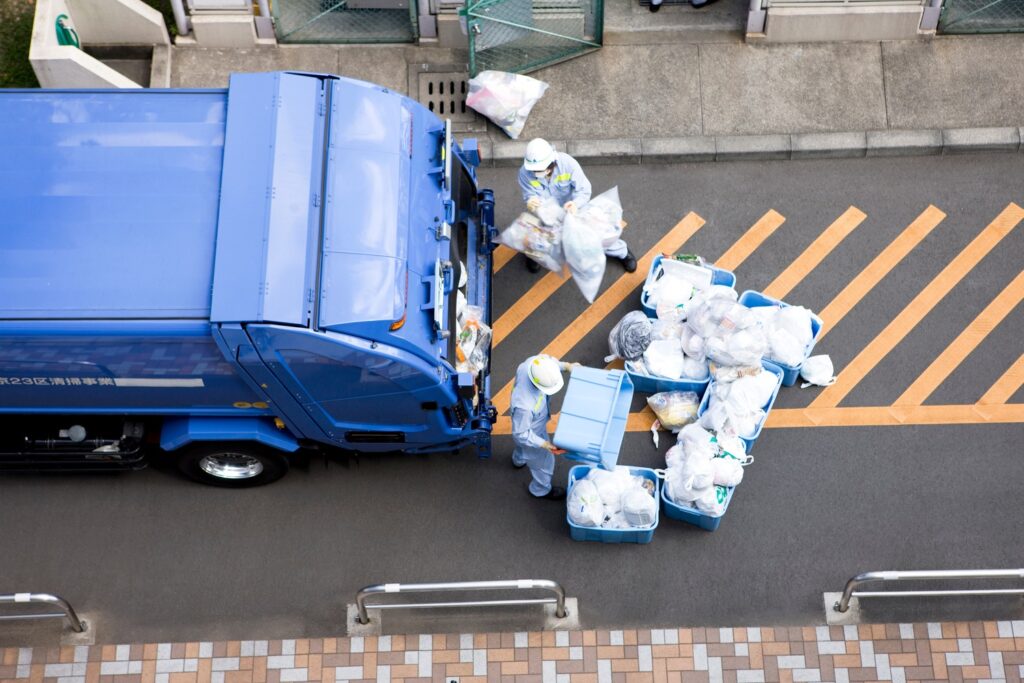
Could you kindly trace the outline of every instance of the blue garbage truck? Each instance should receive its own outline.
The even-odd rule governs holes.
[[[173,459],[184,474],[203,483],[240,487],[269,483],[286,473],[291,459],[312,451],[427,453],[473,447],[487,457],[495,414],[490,397],[488,362],[460,371],[458,308],[467,305],[489,324],[494,194],[477,186],[477,142],[454,142],[450,124],[406,96],[369,83],[322,74],[280,72],[232,75],[228,88],[215,90],[0,90],[0,422],[0,468],[137,469],[154,457]]]

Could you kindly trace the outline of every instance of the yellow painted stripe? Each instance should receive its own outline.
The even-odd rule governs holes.
[[[866,215],[855,207],[851,206],[813,241],[764,291],[767,296],[781,300],[811,272],[857,227],[865,220]]]
[[[686,216],[651,248],[638,262],[636,272],[623,274],[585,310],[575,319],[550,343],[541,352],[561,359],[571,349],[644,281],[652,261],[656,255],[668,252],[674,252],[681,248],[705,223],[704,219],[692,212]],[[499,413],[504,413],[508,409],[513,381],[509,381],[494,397],[493,401]]]
[[[995,247],[1024,217],[1024,209],[1012,202],[906,306],[853,360],[838,376],[835,384],[825,388],[811,404],[811,408],[827,408],[837,406],[842,400],[888,353],[892,351],[963,277]]]
[[[1024,423],[1024,404],[1007,404],[985,405],[980,404],[973,405],[904,406],[812,408],[798,409],[772,409],[765,424],[765,428],[864,427],[969,424]],[[630,413],[626,431],[635,433],[649,431],[654,419],[653,412]],[[511,418],[502,415],[495,424],[493,435],[507,435],[511,433]],[[553,433],[557,426],[558,416],[554,415],[548,424],[548,431]]]
[[[979,400],[979,404],[988,405],[1006,403],[1024,384],[1024,353],[1017,360],[992,386]]]
[[[736,269],[741,264],[771,235],[781,226],[785,218],[773,209],[765,214],[738,240],[716,261],[715,265],[720,268],[731,271]]]
[[[496,273],[502,269],[518,252],[504,245],[499,245],[492,254],[492,272]]]
[[[928,367],[900,397],[895,401],[893,405],[921,405],[934,391],[1001,322],[1024,298],[1024,272],[1020,272],[989,304]]]
[[[824,323],[818,339],[818,343],[848,313],[945,218],[946,214],[934,206],[930,206],[919,216],[841,291],[819,314]]]
[[[563,274],[558,274],[548,271],[545,275],[538,281],[500,317],[493,325],[492,350],[498,346],[509,334],[541,305],[569,279]]]

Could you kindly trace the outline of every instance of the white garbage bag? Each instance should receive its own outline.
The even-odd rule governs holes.
[[[682,448],[682,455],[689,457],[697,457],[708,461],[716,455],[716,446],[715,435],[695,423],[684,426],[680,431],[677,442]]]
[[[701,381],[708,378],[709,374],[709,367],[706,360],[699,360],[688,356],[684,356],[683,369],[683,378]]]
[[[702,491],[702,496],[695,500],[697,509],[706,514],[712,517],[721,517],[725,512],[725,508],[728,495],[728,489],[722,486],[714,486]]]
[[[723,486],[732,487],[740,484],[743,478],[744,470],[743,466],[740,461],[727,457],[717,457],[712,460],[712,466],[714,473],[714,484],[717,486]]]
[[[623,212],[617,186],[616,186],[592,198],[583,206],[578,209],[578,215],[586,221],[600,236],[603,248],[610,246],[620,238],[623,228]]]
[[[701,361],[705,360],[706,354],[705,348],[706,344],[706,339],[696,333],[689,324],[686,324],[680,335],[680,343],[684,354],[690,358]]]
[[[812,315],[809,310],[801,306],[788,306],[778,310],[774,318],[774,326],[785,330],[795,338],[803,350],[813,339]]]
[[[578,287],[588,302],[592,303],[600,287],[604,274],[607,260],[603,248],[600,232],[591,225],[583,214],[566,214],[562,229],[562,244],[565,260]]]
[[[635,486],[624,494],[621,503],[621,512],[629,526],[635,528],[645,528],[653,525],[657,514],[658,503],[648,491],[641,486]]]
[[[647,402],[660,421],[663,427],[677,433],[682,427],[695,421],[700,401],[695,392],[683,391],[672,391],[670,392],[661,392],[648,397]]]
[[[652,339],[673,340],[678,343],[685,328],[685,324],[682,320],[669,318],[657,318],[652,321]]]
[[[797,339],[786,328],[776,326],[769,329],[768,336],[770,347],[769,358],[788,366],[798,366],[803,362],[806,345],[801,345]]]
[[[677,273],[667,271],[652,286],[649,291],[649,302],[655,306],[684,307],[692,298],[696,290],[692,283]]]
[[[560,228],[564,220],[566,212],[562,205],[554,198],[549,196],[542,199],[540,204],[536,210],[536,214],[544,224],[551,227]]]
[[[669,469],[666,473],[665,487],[668,498],[677,504],[686,505],[702,497],[712,486],[699,487],[695,485],[695,478],[691,476],[685,476],[682,469]]]
[[[568,494],[567,503],[567,510],[569,518],[575,525],[587,527],[598,527],[605,521],[605,510],[596,487],[593,482],[583,479],[576,482]]]
[[[759,366],[765,353],[768,349],[768,341],[762,328],[756,324],[747,328],[737,329],[729,329],[726,325],[727,318],[719,326],[714,333],[705,340],[705,353],[711,360],[724,366]]]
[[[814,385],[821,386],[827,386],[833,384],[836,379],[834,375],[834,367],[829,355],[823,354],[810,357],[804,362],[800,372],[801,376],[805,381],[801,386],[803,388]]]
[[[628,468],[618,466],[613,472],[597,468],[592,469],[585,478],[595,484],[601,500],[606,509],[606,514],[611,514],[620,510],[622,496],[633,484]]]
[[[532,213],[523,212],[500,235],[497,241],[515,250],[525,254],[552,272],[561,273],[563,268],[561,229],[544,225],[542,221]]]
[[[682,377],[684,356],[678,341],[672,340],[654,339],[646,349],[643,356],[645,363],[651,375],[673,379],[678,379]]]
[[[466,98],[466,105],[485,116],[502,129],[513,139],[518,138],[534,105],[540,100],[548,87],[547,83],[527,76],[505,72],[488,70],[480,73],[469,81],[469,91]]]

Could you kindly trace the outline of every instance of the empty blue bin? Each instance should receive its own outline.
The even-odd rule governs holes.
[[[710,379],[710,375],[702,380],[683,378],[676,380],[657,376],[653,376],[638,372],[630,361],[625,361],[624,366],[626,371],[634,386],[634,391],[651,394],[670,391],[691,391],[697,393],[698,399],[702,397],[708,386]]]
[[[664,271],[661,267],[664,256],[658,255],[653,260],[644,285],[641,292],[641,306],[646,315],[651,318],[656,317],[656,308],[650,304],[650,288],[662,275]],[[711,272],[711,285],[735,286],[736,278],[733,272],[706,265],[701,267]]]
[[[763,408],[765,415],[765,421],[776,399],[781,386],[783,371],[776,365],[767,361],[762,361],[762,367],[771,372],[777,376],[777,380],[775,388],[769,400]],[[698,410],[698,416],[701,416],[707,410],[715,382],[712,380],[708,388],[709,389],[704,395]],[[750,438],[740,437],[744,443],[748,454],[752,449],[753,445],[763,429],[764,419]]]
[[[742,292],[739,298],[739,303],[749,308],[770,306],[789,307],[787,303],[769,297],[762,293],[750,290]],[[790,366],[766,357],[767,362],[780,369],[783,373],[782,386],[792,386],[797,382],[803,362],[796,366]],[[823,325],[822,320],[812,312],[811,315],[812,339],[805,349],[804,359],[808,358],[811,354]]]
[[[594,527],[584,527],[576,525],[571,521],[566,512],[566,520],[569,526],[571,538],[576,541],[589,541],[607,543],[630,543],[645,544],[650,543],[653,539],[654,532],[660,522],[660,509],[655,514],[655,520],[651,526],[644,528],[616,529],[605,529]],[[656,500],[660,497],[661,481],[653,469],[638,467],[629,467],[630,473],[636,476],[641,476],[654,482]],[[567,489],[571,490],[577,480],[584,478],[593,468],[586,465],[573,466],[569,472]]]
[[[616,465],[630,410],[634,385],[625,371],[579,367],[572,370],[553,439],[554,445],[567,451],[566,458],[594,464],[612,471]]]
[[[718,517],[711,516],[697,509],[677,504],[670,500],[667,494],[667,486],[662,486],[661,493],[661,499],[666,517],[688,523],[708,531],[714,531],[719,527],[723,515]],[[725,512],[731,502],[735,488],[730,486],[727,490],[727,497],[725,503]]]

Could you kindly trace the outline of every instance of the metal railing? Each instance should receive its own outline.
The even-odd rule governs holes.
[[[915,590],[905,591],[855,591],[860,586],[867,583],[914,580],[919,581],[977,579],[1013,579],[1024,580],[1024,569],[1005,569],[1001,570],[944,570],[867,572],[852,577],[847,583],[840,599],[833,605],[833,609],[841,614],[847,612],[851,598],[906,597],[931,596],[992,595],[1024,595],[1024,588],[1008,589]]]
[[[0,594],[0,604],[45,604],[55,606],[63,610],[59,613],[35,613],[12,615],[0,615],[0,620],[19,620],[53,618],[66,618],[72,630],[77,633],[83,633],[87,627],[86,622],[80,619],[71,604],[60,596],[43,593],[15,593],[13,594]]]
[[[360,624],[369,624],[368,610],[473,607],[504,606],[542,604],[556,604],[556,618],[564,618],[568,615],[565,606],[565,592],[559,583],[549,580],[521,579],[519,580],[459,582],[405,584],[394,583],[372,585],[359,590],[356,595],[357,619]],[[366,600],[371,596],[385,594],[489,590],[529,590],[540,589],[555,593],[555,598],[542,598],[453,602],[391,603],[368,605]]]

